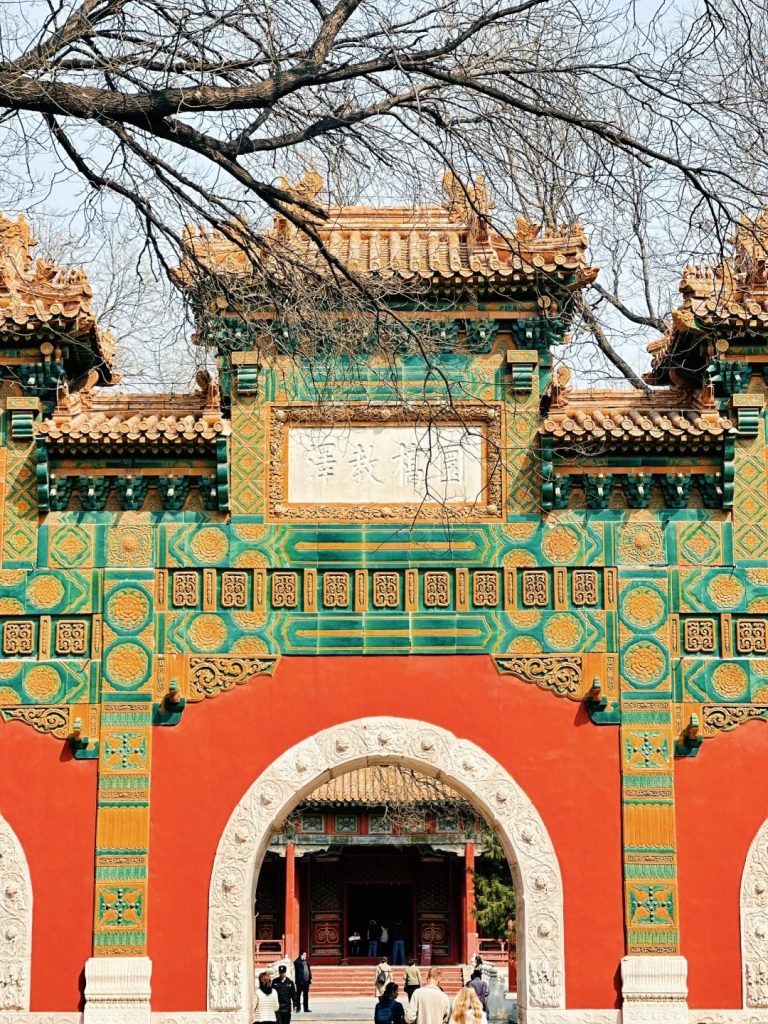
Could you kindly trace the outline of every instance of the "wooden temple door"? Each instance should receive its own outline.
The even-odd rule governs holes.
[[[316,962],[337,962],[343,956],[344,950],[343,917],[343,891],[341,866],[338,859],[334,860],[313,859],[309,864],[310,882],[310,894],[309,951],[310,959]]]
[[[453,958],[451,925],[453,901],[450,880],[450,863],[445,860],[421,860],[419,868],[419,883],[417,887],[416,912],[416,948],[415,953],[418,959],[422,944],[432,946],[432,962],[450,962]]]

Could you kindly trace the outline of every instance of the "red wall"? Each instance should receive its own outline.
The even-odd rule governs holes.
[[[768,816],[768,802],[764,782],[768,775],[768,726],[756,720],[715,738],[705,740],[697,757],[676,761],[676,805],[682,953],[688,958],[689,1006],[704,1009],[733,1008],[742,1006],[739,902],[741,879],[748,850],[757,831]]]
[[[36,732],[29,726],[18,722],[0,723],[0,811],[15,832],[27,856],[33,889],[33,962],[31,984],[31,1011],[74,1011],[81,1008],[83,967],[91,952],[93,909],[93,884],[97,772],[95,761],[75,761],[63,741]]]
[[[474,741],[505,767],[531,797],[549,831],[560,863],[564,885],[568,1007],[608,1007],[616,1003],[616,974],[623,949],[618,729],[592,725],[581,706],[497,674],[490,657],[414,656],[406,658],[346,657],[282,658],[274,678],[266,677],[200,705],[189,706],[179,727],[154,730],[149,938],[153,969],[153,1006],[154,1010],[204,1010],[206,1002],[207,903],[210,874],[217,844],[233,808],[262,770],[287,748],[316,732],[347,720],[374,715],[391,715],[428,721]]]

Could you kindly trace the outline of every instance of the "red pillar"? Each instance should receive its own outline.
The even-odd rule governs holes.
[[[475,859],[475,850],[473,842],[465,842],[464,871],[464,891],[463,898],[464,920],[463,924],[464,932],[464,962],[468,963],[478,950],[478,939],[476,923],[474,914],[475,908],[475,890],[474,881]]]
[[[295,846],[294,842],[288,842],[286,846],[285,891],[285,908],[284,919],[285,945],[284,954],[293,960],[297,955],[296,945],[297,937],[297,912],[297,895],[295,865]]]

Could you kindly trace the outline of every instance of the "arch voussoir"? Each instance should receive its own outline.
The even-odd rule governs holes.
[[[31,944],[32,922],[32,886],[27,860],[20,842],[9,823],[0,814],[0,1011],[29,1011],[30,1001]]]

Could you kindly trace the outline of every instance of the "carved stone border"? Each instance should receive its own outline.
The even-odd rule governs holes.
[[[519,1008],[564,1008],[565,976],[562,879],[554,848],[541,817],[525,793],[503,767],[478,746],[426,721],[384,717],[360,719],[329,728],[293,746],[268,767],[247,791],[233,811],[218,844],[209,887],[208,972],[208,1011],[236,1011],[246,1024],[253,999],[253,900],[260,867],[274,829],[318,784],[368,764],[399,764],[442,780],[475,806],[496,830],[513,872],[518,897]]]
[[[327,406],[295,405],[271,405],[269,411],[268,511],[271,519],[284,521],[353,520],[366,519],[391,521],[415,519],[432,520],[490,521],[503,519],[501,403],[457,402],[449,409],[419,404],[411,411],[386,403],[344,403],[332,411]],[[287,440],[289,426],[350,426],[377,425],[408,426],[419,425],[480,427],[483,431],[483,492],[474,503],[428,502],[409,504],[355,505],[333,504],[290,504],[287,499]]]
[[[744,1008],[765,1010],[768,1020],[768,820],[766,820],[755,835],[746,858],[742,878],[740,896],[741,946],[742,962],[742,998]]]
[[[32,922],[32,886],[27,860],[20,842],[8,822],[0,814],[0,1006],[8,1010],[28,1011],[30,1002],[31,946]]]

